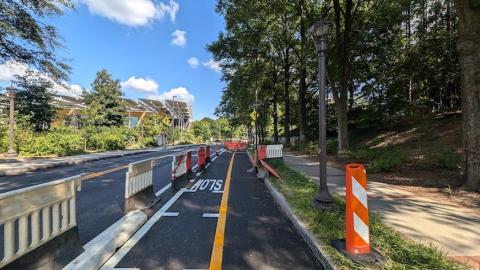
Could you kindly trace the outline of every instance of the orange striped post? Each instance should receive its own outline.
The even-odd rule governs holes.
[[[346,166],[346,252],[353,255],[370,253],[369,225],[367,196],[367,179],[365,167],[363,165],[354,163]]]

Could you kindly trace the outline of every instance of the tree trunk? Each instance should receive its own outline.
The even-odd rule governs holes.
[[[456,0],[456,8],[459,19],[459,38],[458,42],[459,60],[461,67],[462,93],[463,129],[463,133],[465,172],[466,179],[465,188],[474,191],[480,191],[480,64],[480,5],[478,2],[465,0]]]
[[[273,122],[274,138],[274,142],[277,144],[279,142],[278,121],[278,100],[277,91],[278,90],[274,89],[273,102]]]
[[[284,114],[285,112],[284,121],[284,128],[285,144],[286,146],[290,146],[291,142],[290,141],[290,98],[289,94],[290,74],[290,64],[289,59],[290,49],[286,48],[285,52],[284,67]]]
[[[306,43],[306,26],[305,28],[306,9],[305,0],[300,0],[300,6],[299,4],[300,14],[300,54],[299,85],[299,113],[298,117],[299,127],[299,139],[301,143],[305,140],[306,114],[306,94],[307,90],[306,79],[307,68],[305,59]]]

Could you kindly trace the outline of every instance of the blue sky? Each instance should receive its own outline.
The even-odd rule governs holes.
[[[58,29],[66,48],[59,53],[69,59],[72,70],[71,78],[68,83],[78,90],[79,86],[89,89],[97,71],[105,68],[117,79],[121,81],[126,97],[131,98],[145,97],[160,98],[175,95],[188,99],[194,96],[194,118],[213,117],[214,111],[220,100],[223,85],[218,67],[215,62],[211,62],[212,56],[206,49],[207,44],[215,40],[224,27],[223,19],[215,11],[215,0],[122,0],[76,0],[76,10],[67,12],[64,16],[52,18],[51,21]]]

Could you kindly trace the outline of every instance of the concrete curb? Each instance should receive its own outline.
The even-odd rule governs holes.
[[[83,247],[85,251],[62,269],[65,270],[98,270],[110,257],[114,255],[118,248],[125,244],[141,226],[147,222],[147,215],[141,211],[137,210],[126,215],[112,225],[88,243]]]
[[[267,188],[273,197],[276,203],[285,216],[289,218],[297,232],[299,233],[317,260],[323,267],[324,269],[331,270],[335,270],[340,269],[326,253],[323,247],[320,242],[308,228],[308,226],[304,223],[296,216],[283,195],[274,187],[267,177],[265,180],[265,184]],[[247,153],[252,162],[252,158],[248,150]]]
[[[81,159],[74,159],[66,161],[58,161],[45,164],[27,165],[24,167],[12,169],[2,170],[0,172],[0,176],[10,176],[21,175],[33,171],[51,168],[66,166],[71,165],[75,165],[87,162],[107,159],[126,156],[146,153],[152,151],[152,149],[147,149],[145,150],[136,150],[131,152],[114,154],[110,154],[102,156],[103,155]]]
[[[268,179],[265,179],[265,183],[268,189],[274,198],[275,202],[279,207],[282,212],[289,218],[297,231],[301,236],[306,243],[317,260],[322,265],[324,269],[331,270],[336,270],[340,268],[334,264],[332,259],[328,256],[324,250],[324,245],[321,245],[319,241],[308,228],[306,224],[301,221],[294,213],[288,204],[284,196],[279,192],[276,189]]]

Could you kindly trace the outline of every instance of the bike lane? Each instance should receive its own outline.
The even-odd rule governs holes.
[[[162,207],[101,269],[108,270],[116,268],[151,269],[321,269],[307,247],[290,222],[280,211],[263,183],[252,174],[246,171],[252,166],[246,153],[234,153],[225,152],[213,162],[204,174],[198,176],[190,188],[180,190],[167,202]]]

